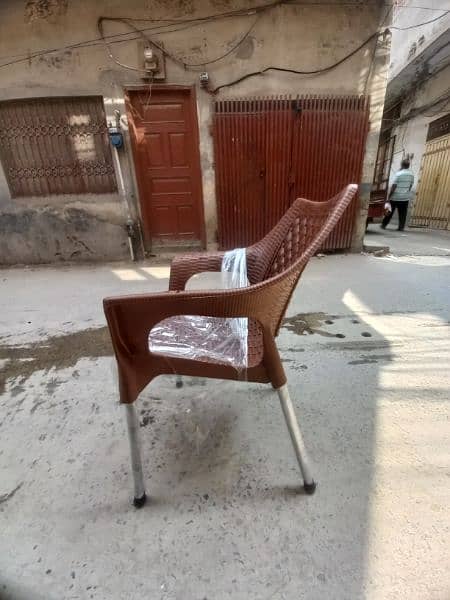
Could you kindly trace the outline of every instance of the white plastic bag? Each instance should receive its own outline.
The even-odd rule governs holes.
[[[240,248],[226,252],[223,259],[221,268],[223,287],[234,288],[242,288],[248,286],[246,252],[246,248]],[[230,327],[237,339],[239,343],[240,352],[239,361],[242,367],[246,367],[248,363],[248,318],[228,318]],[[225,273],[230,273],[230,280],[227,284],[224,280]]]
[[[200,316],[187,316],[181,315],[165,319],[152,329],[149,335],[149,349],[152,353],[195,360],[230,364],[237,369],[247,368],[248,362],[248,318],[223,318]],[[222,287],[227,289],[244,287],[248,286],[246,258],[246,250],[242,248],[226,252],[223,259],[221,269]]]

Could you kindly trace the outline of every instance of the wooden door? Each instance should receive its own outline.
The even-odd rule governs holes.
[[[198,131],[195,100],[191,89],[174,89],[153,86],[151,90],[128,91],[127,96],[127,109],[143,218],[147,237],[155,244],[178,244],[182,242],[203,242],[203,209],[202,202]]]
[[[450,135],[446,135],[427,142],[422,158],[420,174],[415,202],[412,211],[412,216],[410,222],[410,226],[427,227],[438,229],[450,229]]]

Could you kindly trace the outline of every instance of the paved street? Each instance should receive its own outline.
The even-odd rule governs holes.
[[[269,386],[188,379],[181,390],[175,389],[173,377],[159,378],[143,393],[139,403],[145,475],[150,501],[140,512],[131,507],[131,479],[124,416],[114,389],[109,344],[101,304],[103,296],[167,289],[168,265],[160,263],[1,270],[0,355],[0,598],[7,600],[116,599],[206,600],[354,600],[446,600],[450,595],[449,528],[449,334],[450,260],[446,252],[423,252],[420,256],[400,249],[391,256],[338,255],[312,259],[298,287],[279,337],[279,345],[319,485],[314,497],[299,493],[299,474],[276,395]],[[449,235],[441,247],[450,248]]]
[[[404,232],[397,231],[397,222],[393,219],[386,230],[382,230],[379,224],[369,224],[366,234],[364,242],[366,246],[384,246],[389,247],[391,252],[395,255],[405,255],[426,256],[433,255],[450,256],[450,235],[448,231],[444,230],[431,230],[424,228],[407,228]]]

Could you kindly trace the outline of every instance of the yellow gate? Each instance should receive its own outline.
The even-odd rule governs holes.
[[[425,150],[422,158],[420,174],[416,197],[410,222],[410,226],[427,227],[438,229],[450,229],[450,134],[432,140],[426,143]]]

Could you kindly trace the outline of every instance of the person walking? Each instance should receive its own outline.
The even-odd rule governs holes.
[[[398,212],[399,223],[398,230],[403,232],[405,225],[409,201],[411,196],[411,192],[414,182],[414,176],[410,168],[410,161],[404,158],[401,162],[401,168],[395,175],[394,181],[392,185],[388,200],[391,205],[392,210],[386,214],[380,227],[384,230],[389,223],[396,208]]]

